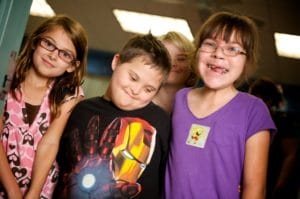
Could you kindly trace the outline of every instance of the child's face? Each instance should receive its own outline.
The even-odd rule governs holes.
[[[145,106],[151,102],[156,93],[157,93],[164,78],[163,72],[149,64],[148,58],[144,56],[137,57],[133,59],[129,62],[119,64],[119,56],[115,54],[112,64],[113,73],[106,96],[108,98],[119,108],[125,110],[132,110],[141,108]]]
[[[58,27],[48,32],[44,33],[38,43],[33,54],[33,62],[34,66],[33,68],[38,75],[44,78],[50,78],[57,77],[61,75],[65,72],[72,72],[75,68],[73,61],[76,57],[76,50],[74,45],[66,32],[62,28]]]
[[[185,82],[189,76],[191,71],[190,68],[188,58],[184,51],[172,43],[171,42],[163,41],[163,43],[167,49],[169,53],[171,58],[172,66],[170,73],[167,80],[167,83],[172,84],[180,85],[184,85]]]
[[[246,63],[246,53],[241,43],[237,41],[234,33],[233,33],[228,43],[224,40],[220,36],[215,39],[208,38],[203,41],[202,44],[198,50],[197,70],[206,86],[207,86],[213,89],[220,89],[229,87],[233,87],[234,82],[239,78],[243,71]],[[214,50],[206,50],[214,48]],[[208,51],[213,51],[209,53]]]

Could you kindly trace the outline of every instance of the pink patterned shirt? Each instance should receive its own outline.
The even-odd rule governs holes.
[[[4,115],[5,122],[3,127],[2,140],[3,146],[6,153],[12,171],[16,179],[23,194],[25,194],[30,186],[33,163],[38,144],[42,137],[48,129],[50,120],[50,108],[48,97],[52,87],[50,86],[45,95],[39,110],[32,124],[29,126],[28,120],[28,116],[26,112],[25,103],[24,99],[22,97],[21,92],[17,92],[17,97],[20,101],[15,100],[12,96],[11,92],[8,93],[6,101],[6,107]],[[58,179],[58,166],[56,162],[54,162],[50,170],[42,191],[40,197],[44,199],[50,199],[51,197]],[[83,96],[83,91],[81,87],[78,92],[73,96],[68,97],[65,102],[79,95]],[[0,191],[0,199],[4,194]]]

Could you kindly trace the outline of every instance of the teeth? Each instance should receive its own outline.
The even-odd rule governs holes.
[[[224,74],[228,72],[229,72],[229,70],[225,68],[223,68],[222,74]],[[211,69],[215,68],[211,65],[208,65],[209,70],[210,69]]]

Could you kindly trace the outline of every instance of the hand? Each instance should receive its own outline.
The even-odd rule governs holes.
[[[40,194],[39,193],[35,193],[32,189],[29,189],[29,190],[25,196],[24,199],[39,199],[40,198]]]

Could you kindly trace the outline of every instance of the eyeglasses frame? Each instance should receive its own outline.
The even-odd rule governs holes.
[[[50,52],[55,52],[53,51],[58,50],[58,57],[63,61],[69,64],[75,65],[78,60],[77,60],[73,54],[73,53],[67,51],[59,48],[50,40],[44,37],[40,37],[38,41],[38,45],[44,49]],[[65,52],[69,53],[71,55],[73,59],[69,61],[65,60],[60,54]],[[47,48],[47,46],[42,44],[43,41],[45,41],[52,45],[55,48],[51,49]]]
[[[205,42],[203,41],[199,48],[200,51],[210,53],[216,52],[219,47],[222,49],[222,53],[227,56],[232,57],[234,57],[240,55],[247,55],[247,53],[241,50],[237,50],[239,51],[234,55],[232,55],[225,53],[224,47],[227,45],[224,46],[218,45],[215,46],[214,50],[210,51],[206,51],[202,49],[204,48],[201,48]]]

